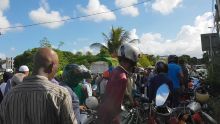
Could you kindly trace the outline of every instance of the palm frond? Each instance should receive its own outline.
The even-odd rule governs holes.
[[[107,47],[107,46],[104,45],[100,43],[94,43],[90,45],[91,50],[93,48],[100,48],[98,49],[103,48],[109,49]]]
[[[129,39],[130,37],[130,33],[128,31],[124,31],[122,35],[121,33],[121,38],[120,39],[122,43],[123,43]]]
[[[129,41],[129,43],[133,43],[137,44],[141,42],[140,41],[139,39],[133,39]]]

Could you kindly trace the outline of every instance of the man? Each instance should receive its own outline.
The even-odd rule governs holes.
[[[168,93],[170,93],[168,101],[172,102],[173,89],[173,85],[171,80],[169,78],[167,74],[168,72],[168,68],[167,64],[163,63],[165,62],[160,61],[156,63],[155,67],[155,71],[157,75],[154,76],[150,81],[148,89],[149,89],[148,97],[150,101],[155,100],[157,91],[160,86],[164,84],[166,84],[169,88],[170,92]],[[172,103],[169,104],[169,105],[170,106]]]
[[[1,85],[0,86],[3,97],[6,93],[5,90],[8,90],[8,87],[6,88],[7,83],[10,83],[10,79],[12,78],[13,74],[9,72],[4,72],[3,77],[3,79],[4,83],[3,81]]]
[[[18,85],[10,90],[5,97],[2,102],[0,106],[0,123],[3,124],[77,124],[77,122],[73,110],[72,111],[71,97],[67,89],[52,83],[50,81],[54,76],[58,68],[58,57],[56,53],[52,49],[48,48],[40,48],[34,57],[33,71],[32,76],[25,78],[22,84]]]
[[[99,84],[100,97],[101,103],[103,99],[103,98],[106,88],[107,83],[110,77],[110,74],[108,70],[106,71],[104,71],[102,77],[102,79]]]
[[[131,97],[132,89],[132,85],[129,79],[128,80],[129,73],[133,72],[138,60],[139,54],[140,53],[138,48],[133,45],[129,43],[124,43],[119,47],[118,54],[119,66],[115,68],[112,72],[109,80],[107,84],[105,93],[103,99],[104,97],[103,101],[98,110],[98,118],[97,123],[100,124],[119,124],[120,122],[120,117],[119,117],[121,110],[121,104],[128,101],[125,100],[129,100],[133,105],[132,101],[133,102]]]
[[[11,86],[14,87],[17,85],[22,83],[24,78],[26,75],[22,73],[16,73],[11,79]]]
[[[85,87],[86,93],[87,98],[88,97],[93,96],[93,92],[91,83],[92,79],[84,79],[83,86]]]
[[[178,62],[178,57],[175,55],[170,55],[168,58],[168,75],[169,77],[172,81],[174,88],[174,95],[173,100],[174,104],[173,102],[174,107],[178,106],[178,105],[180,101],[180,95],[182,91],[183,91],[185,87],[183,81],[183,76],[184,78],[183,73],[181,67],[177,64]]]
[[[84,66],[82,65],[73,64],[69,64],[65,66],[62,76],[63,82],[60,83],[60,85],[68,89],[69,93],[71,94],[73,107],[74,112],[76,116],[76,118],[79,124],[81,121],[80,110],[84,110],[85,108],[85,106],[80,106],[80,101],[76,93],[75,89],[82,80],[85,79],[91,78],[91,74],[89,70]]]
[[[189,77],[189,73],[187,68],[185,64],[185,60],[184,59],[180,59],[179,61],[179,65],[180,65],[184,76],[183,81],[185,88],[188,88]]]
[[[19,72],[19,73],[23,73],[25,76],[26,78],[29,74],[29,70],[28,66],[24,65],[22,65],[21,67],[20,65]]]

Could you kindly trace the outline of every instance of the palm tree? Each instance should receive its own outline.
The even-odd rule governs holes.
[[[111,32],[108,34],[110,35],[108,35],[104,33],[101,34],[105,37],[104,38],[106,43],[106,45],[104,45],[100,43],[94,43],[90,45],[90,48],[98,48],[96,47],[103,49],[107,49],[109,53],[110,53],[112,57],[116,57],[117,53],[117,51],[120,45],[128,40],[129,40],[129,35],[130,35],[128,31],[125,31],[122,27],[114,28],[112,26]]]

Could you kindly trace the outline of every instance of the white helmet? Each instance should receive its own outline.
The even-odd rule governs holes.
[[[139,57],[140,57],[140,52],[139,48],[135,47],[134,44],[130,43],[124,43],[119,47],[118,52],[118,56],[120,57],[124,57],[134,62],[137,62]]]
[[[96,109],[98,105],[98,101],[96,97],[92,96],[88,97],[85,101],[86,106],[90,109]]]

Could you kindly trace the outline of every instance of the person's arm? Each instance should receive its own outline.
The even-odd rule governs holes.
[[[180,79],[179,77],[180,81],[179,80],[181,88],[185,89],[183,88],[185,88],[184,81],[184,75],[182,70],[180,66],[178,70],[179,74]]]
[[[71,96],[68,94],[64,97],[62,104],[61,102],[60,115],[60,122],[58,123],[63,124],[77,124],[77,120],[75,115],[73,111],[72,104]]]
[[[155,89],[154,85],[156,84],[153,83],[153,79],[152,77],[149,81],[148,88],[148,97],[150,102],[152,102],[154,95],[155,91],[156,93]]]

